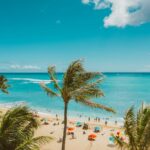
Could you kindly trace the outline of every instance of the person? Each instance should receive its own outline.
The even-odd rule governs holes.
[[[90,117],[88,117],[88,121],[90,121]]]
[[[54,132],[55,131],[51,131],[50,134],[53,134]]]
[[[56,123],[53,123],[53,126],[56,126]]]
[[[105,126],[107,126],[108,122],[106,120],[105,122]]]
[[[83,130],[83,134],[86,134],[85,130],[84,132]]]
[[[98,121],[98,117],[96,117],[95,121],[96,119],[96,123]]]
[[[71,131],[72,139],[75,139],[75,135],[73,131],[72,133]]]
[[[62,142],[62,138],[58,138],[60,139],[56,142],[61,143]]]
[[[56,113],[56,119],[58,122],[58,115]]]
[[[51,110],[49,109],[46,110],[49,112],[51,112]]]
[[[115,122],[115,125],[117,125],[117,119]]]

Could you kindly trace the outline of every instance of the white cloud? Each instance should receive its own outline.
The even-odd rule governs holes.
[[[41,68],[37,66],[29,65],[22,65],[22,66],[17,64],[13,65],[15,64],[11,65],[10,66],[11,69],[24,70],[40,70]]]
[[[82,3],[87,4],[91,1],[89,0],[82,0]]]
[[[10,65],[10,68],[13,69],[20,69],[20,65]]]
[[[94,4],[94,9],[104,9],[109,8],[111,11],[111,13],[107,16],[104,18],[104,26],[106,27],[113,26],[120,27],[124,27],[128,25],[132,26],[136,26],[147,22],[150,22],[150,10],[149,12],[150,6],[150,0],[83,0],[81,1],[85,4]]]
[[[103,1],[105,0],[91,0],[90,2],[94,4],[94,9],[105,9],[110,7],[110,2],[107,0]]]

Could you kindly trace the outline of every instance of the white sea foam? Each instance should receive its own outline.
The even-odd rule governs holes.
[[[28,78],[10,78],[10,80],[14,80],[23,81],[27,81],[23,83],[29,83],[27,82],[34,83],[38,84],[42,82],[46,84],[50,83],[52,81],[50,80],[44,80],[40,79]]]
[[[11,108],[15,106],[21,105],[25,105],[28,104],[24,101],[16,101],[18,102],[6,103],[0,103],[0,107],[5,108]]]

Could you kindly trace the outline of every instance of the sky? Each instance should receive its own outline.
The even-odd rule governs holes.
[[[90,71],[113,72],[150,72],[150,1],[148,0],[69,0],[12,0],[2,0],[0,3],[0,72],[46,72],[48,65],[55,65],[58,72],[64,71],[73,60],[79,59],[83,59],[85,67]]]

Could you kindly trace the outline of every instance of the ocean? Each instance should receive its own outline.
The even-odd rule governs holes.
[[[117,113],[113,114],[97,109],[93,109],[71,101],[69,105],[69,115],[76,116],[82,115],[86,117],[88,116],[93,117],[97,117],[104,118],[109,117],[114,118],[121,121],[125,113],[129,107],[134,106],[135,110],[139,108],[142,103],[143,102],[149,105],[150,101],[150,73],[104,73],[105,77],[104,81],[101,84],[101,88],[106,96],[98,99],[94,99],[94,101],[102,104],[106,105],[115,109]],[[56,114],[63,114],[63,102],[61,98],[54,98],[48,97],[39,84],[42,80],[51,87],[52,87],[49,77],[47,73],[3,73],[9,81],[8,83],[12,86],[9,89],[9,94],[7,95],[0,92],[0,104],[9,106],[14,105],[20,103],[25,103],[33,109],[35,109],[41,112],[49,113],[50,112]],[[63,73],[57,73],[58,82],[62,82]]]

